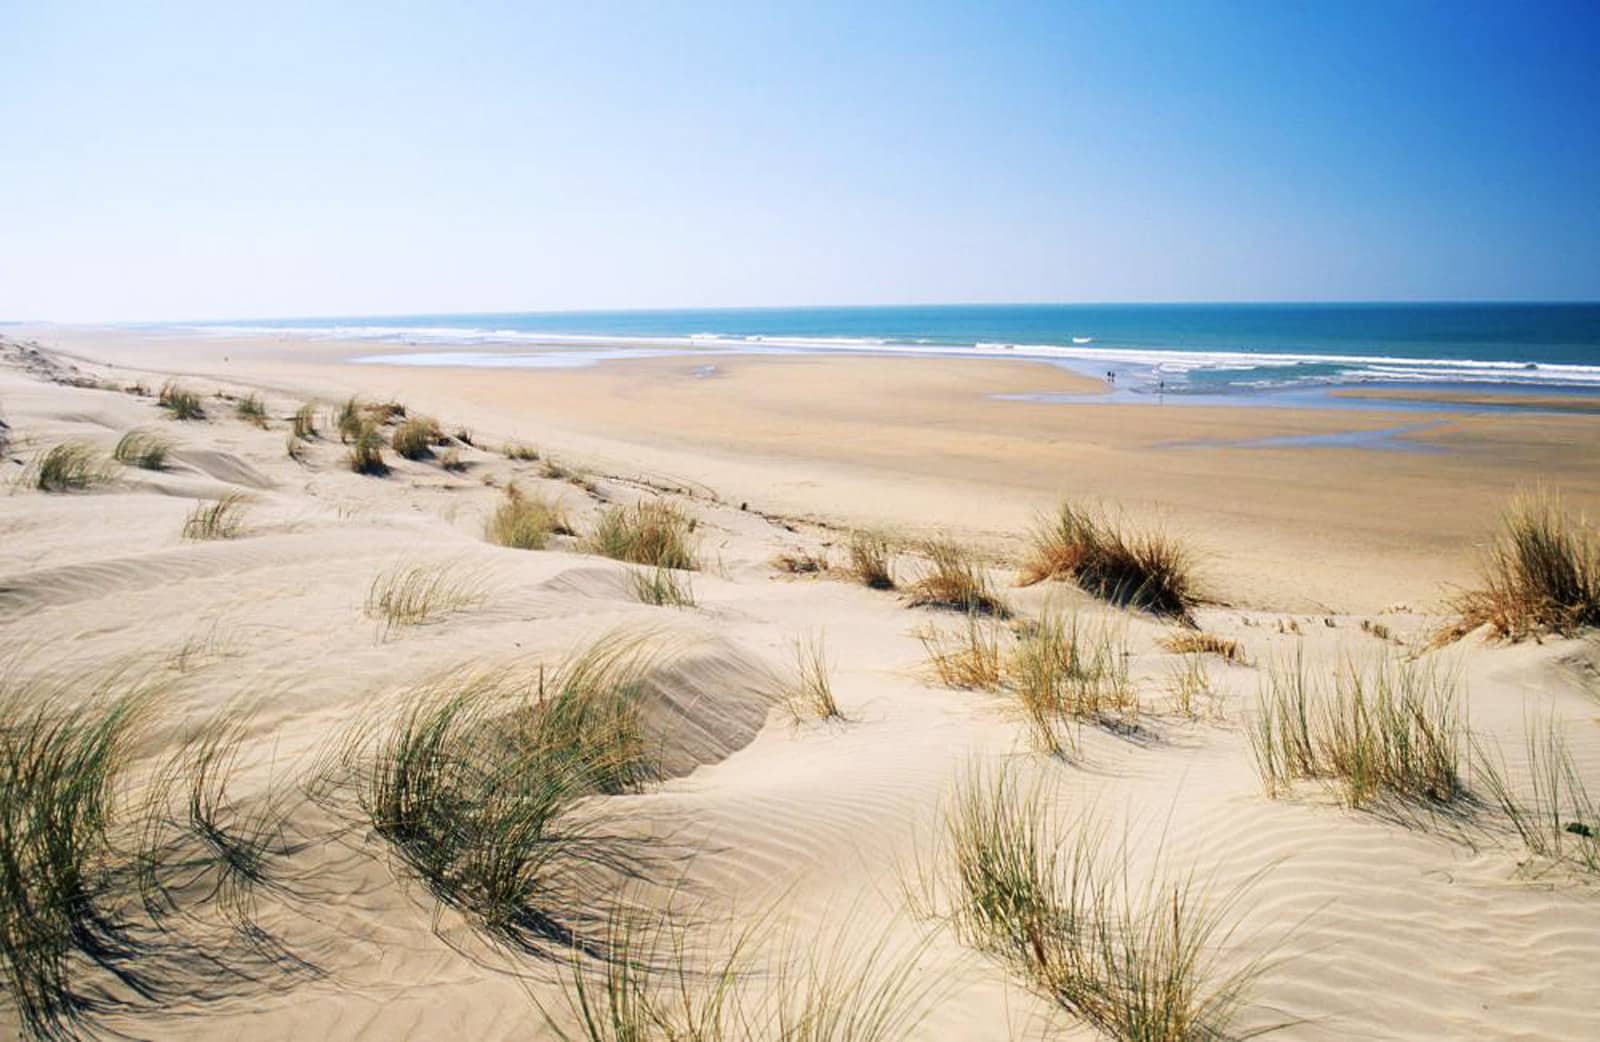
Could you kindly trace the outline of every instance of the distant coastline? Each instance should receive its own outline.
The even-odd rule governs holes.
[[[1111,374],[1134,390],[1209,394],[1373,384],[1442,384],[1550,390],[1600,389],[1600,303],[1129,304],[848,307],[440,314],[152,324],[135,328],[203,336],[286,336],[427,350],[362,357],[389,364],[533,368],[675,353],[729,351],[771,353],[850,352],[1030,358],[1057,362],[1084,373]]]

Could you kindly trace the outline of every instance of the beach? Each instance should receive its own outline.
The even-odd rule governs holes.
[[[1214,974],[1250,969],[1230,1030],[1289,1039],[1584,1038],[1600,1035],[1592,978],[1600,940],[1593,872],[1529,851],[1467,762],[1478,748],[1503,754],[1510,785],[1526,790],[1528,730],[1556,720],[1582,775],[1600,772],[1600,649],[1592,634],[1503,644],[1479,632],[1436,649],[1435,639],[1507,502],[1522,488],[1558,488],[1573,513],[1600,514],[1600,414],[1572,407],[1481,409],[1471,396],[1351,397],[1334,408],[1114,400],[1104,380],[1032,360],[708,351],[557,368],[458,368],[351,362],[372,350],[288,334],[198,338],[116,329],[35,326],[1,329],[0,414],[9,435],[0,500],[0,615],[9,690],[137,673],[157,701],[129,757],[135,781],[209,718],[242,712],[229,806],[273,801],[287,824],[249,906],[274,955],[255,949],[233,977],[146,996],[79,961],[96,1025],[146,1038],[585,1038],[571,980],[596,965],[609,897],[626,893],[630,909],[682,912],[697,960],[742,947],[771,974],[753,974],[749,1002],[792,1002],[784,978],[868,989],[898,1012],[882,1037],[926,1039],[1099,1038],[1108,1032],[952,920],[940,859],[962,788],[1006,770],[1070,822],[1099,823],[1107,856],[1119,850],[1161,910],[1180,907],[1172,879],[1189,879],[1227,928],[1208,936],[1204,961]],[[538,696],[576,650],[620,632],[651,645],[643,717],[660,769],[646,782],[592,791],[570,811],[633,852],[575,867],[562,926],[509,936],[436,879],[371,814],[370,781],[342,771],[428,687],[503,672]],[[1264,692],[1294,663],[1329,686],[1343,670],[1424,669],[1463,721],[1460,799],[1366,805],[1313,778],[1270,792],[1251,744]],[[1106,603],[1071,581],[1018,584],[1034,528],[1066,497],[1192,547],[1198,589],[1190,619]],[[1043,749],[1009,682],[963,690],[943,682],[929,658],[974,625],[1008,650],[1063,612],[1114,649],[1118,706],[1073,720],[1060,749]],[[602,555],[590,540],[611,509],[665,503],[686,517],[696,565],[676,606],[639,592],[662,574]],[[440,439],[413,461],[394,452],[401,417],[374,423],[386,474],[353,473],[336,417],[351,395],[438,420]],[[933,538],[964,547],[1014,619],[915,604]],[[493,544],[484,531],[516,496],[541,496],[568,515],[538,550]],[[376,601],[388,580],[420,567],[456,590],[423,618],[399,622]],[[44,491],[34,479],[48,449],[87,444],[108,469],[80,491]],[[887,535],[899,589],[871,589],[846,574],[853,531]],[[799,712],[787,694],[810,646],[830,678],[837,714]],[[109,463],[114,444],[136,429],[172,442],[161,467]],[[195,392],[205,416],[183,422],[156,399],[166,383]],[[196,538],[195,511],[232,502],[236,527]],[[1171,642],[1199,631],[1234,653],[1180,653]],[[293,417],[303,404],[316,433],[296,436]]]
[[[1158,404],[1096,406],[1106,384],[1050,365],[987,359],[745,356],[735,352],[664,357],[561,369],[447,368],[346,364],[371,352],[324,340],[249,337],[222,341],[170,338],[159,343],[166,373],[242,379],[336,397],[359,392],[420,402],[432,415],[478,417],[505,434],[544,444],[576,464],[672,481],[766,510],[835,525],[887,524],[921,537],[947,530],[973,539],[995,554],[1014,553],[1034,517],[1068,495],[1117,504],[1174,528],[1197,545],[1217,600],[1289,611],[1378,610],[1398,602],[1426,608],[1470,577],[1476,545],[1515,490],[1541,482],[1560,487],[1579,510],[1600,514],[1600,438],[1592,415],[1385,411],[1382,398],[1360,398],[1361,409],[1247,408],[1172,397]],[[127,363],[149,356],[148,336],[88,331],[54,338],[60,349]],[[1084,395],[1067,405],[997,399],[1018,394]],[[1359,443],[1361,432],[1392,432],[1371,449]]]

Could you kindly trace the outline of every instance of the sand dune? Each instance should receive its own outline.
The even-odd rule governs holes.
[[[605,634],[636,633],[656,648],[640,712],[661,772],[638,792],[586,796],[580,806],[656,859],[639,880],[595,874],[595,914],[624,894],[637,903],[673,901],[712,950],[758,921],[762,955],[785,933],[806,951],[861,955],[885,938],[928,986],[903,1037],[922,1039],[1102,1038],[1005,963],[907,907],[916,868],[941,858],[942,814],[962,780],[1007,766],[1045,787],[1064,829],[1089,815],[1127,843],[1131,875],[1192,870],[1214,895],[1248,887],[1231,909],[1221,966],[1267,956],[1233,1027],[1238,1033],[1286,1021],[1281,1039],[1600,1038],[1593,968],[1600,959],[1600,907],[1593,874],[1532,856],[1491,801],[1408,817],[1347,807],[1316,782],[1273,800],[1263,792],[1246,733],[1267,673],[1302,651],[1309,670],[1327,677],[1343,662],[1415,655],[1456,669],[1471,730],[1503,750],[1514,783],[1526,787],[1523,730],[1536,717],[1562,722],[1578,769],[1600,793],[1599,649],[1592,636],[1497,647],[1475,638],[1427,653],[1437,604],[1375,614],[1385,583],[1313,614],[1201,604],[1199,627],[1243,644],[1245,663],[1205,659],[1209,691],[1195,720],[1171,710],[1172,675],[1184,661],[1158,643],[1176,624],[1106,606],[1062,582],[1013,589],[1015,532],[980,538],[996,582],[1028,621],[1047,609],[1070,609],[1125,638],[1129,684],[1141,703],[1136,730],[1082,725],[1069,760],[1039,754],[1011,693],[944,689],[928,672],[919,626],[960,627],[961,617],[853,584],[839,575],[785,576],[769,560],[796,547],[844,561],[841,530],[732,489],[710,496],[696,475],[761,465],[718,462],[680,479],[635,460],[609,467],[597,440],[542,433],[536,413],[507,425],[505,402],[473,414],[459,385],[406,403],[472,427],[461,473],[388,453],[388,478],[352,474],[329,423],[297,463],[286,455],[287,418],[304,399],[335,400],[325,373],[257,363],[259,380],[190,374],[183,382],[207,397],[208,420],[178,423],[127,386],[197,369],[178,353],[136,371],[5,348],[0,405],[12,442],[0,467],[0,628],[7,685],[123,667],[158,684],[160,709],[134,760],[138,774],[214,713],[249,707],[231,799],[280,792],[300,846],[282,859],[280,883],[254,892],[256,920],[291,955],[223,988],[176,982],[174,996],[143,1003],[80,965],[83,982],[117,996],[89,1025],[142,1038],[514,1039],[556,1037],[542,1010],[571,1027],[566,963],[495,944],[471,913],[441,903],[335,783],[313,800],[303,789],[355,725],[394,720],[418,686],[471,672],[508,671],[528,679]],[[693,607],[657,607],[637,599],[634,566],[586,553],[579,538],[556,535],[544,551],[507,549],[485,542],[482,526],[510,484],[560,501],[584,534],[606,507],[665,495],[692,516],[703,568],[692,575]],[[154,427],[176,443],[167,470],[115,467],[111,480],[79,493],[43,493],[16,482],[36,454],[72,438],[108,452],[133,427]],[[387,626],[366,610],[375,581],[404,567],[432,568],[456,581],[464,597],[419,624]],[[842,720],[792,722],[778,704],[795,671],[794,641],[821,634]],[[197,541],[181,536],[189,512],[233,493],[244,498],[237,538]],[[837,516],[899,522],[920,503],[886,461],[880,498],[843,505]],[[588,489],[488,449],[514,436],[588,468]],[[260,388],[270,409],[267,430],[243,422],[216,395]],[[1349,552],[1363,540],[1342,529],[1330,542],[1326,575],[1379,567]],[[1435,545],[1427,517],[1385,520],[1419,547]],[[1235,543],[1210,569],[1270,571]],[[400,383],[364,369],[340,376],[379,397]],[[0,1026],[21,1030],[14,1002],[0,999]],[[898,562],[903,578],[923,567],[909,554]],[[980,529],[983,509],[958,524]]]

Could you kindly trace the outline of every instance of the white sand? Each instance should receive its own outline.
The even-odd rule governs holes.
[[[627,567],[562,545],[534,553],[487,545],[481,528],[507,480],[560,497],[584,532],[602,506],[655,494],[635,481],[596,475],[597,497],[491,452],[467,449],[464,475],[391,457],[386,479],[351,474],[336,439],[310,443],[304,465],[285,457],[286,418],[301,399],[288,376],[269,389],[270,429],[250,427],[211,397],[207,422],[174,423],[147,397],[44,380],[71,374],[39,360],[31,373],[13,350],[0,370],[0,411],[14,442],[0,469],[0,640],[15,671],[116,666],[137,657],[164,677],[169,737],[241,698],[257,708],[236,794],[290,782],[361,716],[397,703],[409,685],[445,670],[553,662],[564,650],[617,627],[652,631],[677,652],[672,683],[651,717],[680,774],[643,795],[608,798],[636,831],[693,854],[674,865],[684,891],[747,922],[764,912],[802,938],[824,934],[857,951],[887,930],[910,946],[930,928],[906,916],[901,881],[938,829],[938,807],[964,772],[1008,761],[1060,788],[1064,818],[1089,805],[1131,836],[1140,872],[1157,852],[1178,871],[1191,866],[1220,891],[1261,874],[1237,911],[1234,958],[1273,952],[1236,1027],[1294,1020],[1281,1039],[1600,1038],[1600,905],[1593,882],[1558,868],[1538,873],[1488,811],[1460,837],[1341,808],[1328,796],[1270,800],[1260,790],[1243,728],[1265,669],[1302,643],[1315,669],[1382,650],[1359,623],[1379,619],[1415,649],[1435,619],[1413,613],[1308,615],[1202,608],[1202,627],[1244,643],[1252,665],[1211,664],[1221,719],[1190,723],[1165,713],[1167,677],[1178,660],[1155,643],[1172,626],[1106,609],[1062,584],[1006,592],[1030,615],[1049,599],[1125,625],[1152,741],[1133,742],[1087,727],[1076,766],[1034,754],[1006,695],[944,690],[927,677],[915,627],[950,618],[839,580],[778,576],[768,560],[787,548],[841,551],[829,529],[774,520],[704,496],[670,496],[698,519],[701,554],[713,565],[693,577],[697,608],[643,606],[628,592]],[[535,1003],[562,1003],[555,968],[488,949],[458,913],[441,909],[365,829],[328,842],[338,824],[328,809],[305,803],[295,823],[318,841],[295,861],[317,885],[314,901],[262,893],[261,918],[323,976],[136,1016],[112,1014],[106,1022],[139,1038],[500,1040],[548,1037]],[[1439,655],[1461,670],[1473,727],[1517,755],[1527,712],[1561,717],[1592,790],[1600,793],[1595,642],[1555,640],[1502,649],[1470,640]],[[993,962],[943,932],[927,940],[920,973],[942,981],[913,1037],[931,1040],[1097,1036]],[[26,459],[67,438],[109,449],[126,429],[156,427],[180,444],[168,471],[118,469],[115,482],[86,493],[48,494],[11,485]],[[362,605],[375,575],[401,562],[449,562],[483,577],[481,604],[383,639]],[[763,698],[767,674],[788,669],[794,639],[824,631],[845,724],[793,726]],[[194,503],[232,493],[248,496],[245,533],[235,540],[186,543],[179,532]],[[512,433],[540,441],[534,419],[514,432],[474,426],[474,415],[448,415],[490,446]],[[246,389],[206,378],[187,381],[205,394]],[[15,1030],[15,1013],[0,1000],[0,1025]],[[84,364],[76,375],[101,380],[108,371]],[[1278,632],[1291,619],[1305,636]]]

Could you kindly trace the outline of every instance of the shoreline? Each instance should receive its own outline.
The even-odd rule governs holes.
[[[1127,405],[1081,399],[1106,397],[1104,383],[1035,361],[803,355],[720,357],[708,373],[702,360],[675,357],[609,362],[579,369],[489,370],[348,364],[348,345],[299,340],[155,341],[119,333],[58,330],[46,346],[120,365],[219,378],[332,399],[355,393],[413,401],[440,417],[472,417],[498,437],[542,441],[556,454],[598,469],[703,488],[771,514],[840,526],[883,526],[918,537],[947,530],[976,540],[997,556],[1013,554],[1033,518],[1066,496],[1107,502],[1158,520],[1203,546],[1216,601],[1296,610],[1375,609],[1394,603],[1431,604],[1470,575],[1476,545],[1515,488],[1542,482],[1564,488],[1576,509],[1600,513],[1600,425],[1591,414],[1439,410],[1418,430],[1415,414],[1375,398],[1354,409]],[[996,399],[1016,392],[1071,395],[1072,405]],[[1385,452],[1361,447],[1373,439],[1426,452]]]

